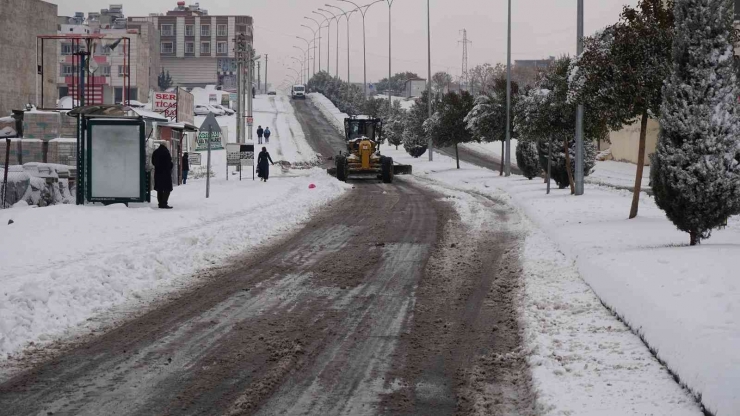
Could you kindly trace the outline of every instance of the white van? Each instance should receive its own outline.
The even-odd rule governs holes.
[[[305,99],[305,86],[303,85],[293,85],[291,88],[291,96],[293,99],[302,98],[300,99]]]

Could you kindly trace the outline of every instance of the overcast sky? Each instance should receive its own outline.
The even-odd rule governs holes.
[[[484,63],[506,62],[507,0],[431,0],[432,72],[443,70],[460,75],[462,63],[462,29],[467,29],[469,40],[469,67]],[[312,32],[300,24],[316,25],[303,16],[319,18],[311,12],[329,3],[351,10],[351,5],[335,0],[201,0],[199,4],[213,15],[251,15],[255,20],[255,46],[259,54],[269,54],[269,82],[277,86],[292,72],[288,67],[294,65],[291,56],[301,54],[293,45],[306,46],[297,36],[313,38]],[[576,49],[576,0],[512,0],[512,59],[537,59],[564,54],[574,54]],[[427,41],[426,0],[394,0],[392,9],[393,51],[392,72],[413,71],[426,78],[427,68]],[[388,3],[384,1],[370,7],[366,15],[367,65],[368,82],[372,82],[388,75]],[[46,0],[59,5],[59,15],[70,15],[77,11],[98,11],[111,3],[123,3],[125,16],[138,16],[165,12],[175,7],[178,0]],[[624,4],[636,5],[637,0],[600,0],[585,3],[585,30],[587,35],[617,20]],[[351,80],[362,82],[363,74],[362,18],[354,13],[350,19]],[[346,22],[342,17],[339,34],[339,68],[341,77],[346,80],[347,66]],[[330,40],[330,71],[335,74],[337,24],[332,22]],[[321,67],[326,70],[326,29],[322,29]]]

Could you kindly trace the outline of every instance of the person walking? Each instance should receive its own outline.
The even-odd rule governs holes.
[[[173,189],[172,176],[173,163],[171,155],[168,149],[162,143],[152,154],[152,164],[155,168],[154,183],[154,189],[157,193],[158,205],[160,209],[172,209],[172,207],[168,205],[169,196]]]
[[[184,152],[182,158],[182,182],[184,186],[186,183],[189,170],[189,157],[188,152]]]
[[[262,142],[264,130],[260,125],[257,130],[258,142],[258,144],[262,144]]]
[[[265,144],[269,144],[269,139],[271,135],[271,132],[269,128],[270,127],[266,127],[266,128],[264,131]]]
[[[256,98],[256,89],[253,85],[252,91],[253,99]]]
[[[275,165],[270,155],[267,151],[266,147],[263,147],[261,152],[259,153],[257,166],[258,170],[258,177],[260,177],[262,181],[266,182],[269,177],[269,164]]]

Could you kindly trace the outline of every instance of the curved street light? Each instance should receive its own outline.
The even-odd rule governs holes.
[[[333,18],[336,22],[336,33],[337,31],[336,40],[336,54],[335,73],[335,77],[339,77],[338,65],[339,59],[339,20],[340,16],[336,15],[332,12],[323,8],[319,8],[318,10],[332,15]]]
[[[307,47],[305,50],[301,47],[295,46],[293,47],[302,51],[305,58],[305,64],[306,62],[305,69],[306,75],[305,80],[309,80],[309,63],[308,56],[310,49],[310,43],[307,39],[297,36],[295,38],[305,41],[307,45]]]
[[[326,24],[327,30],[327,73],[330,73],[330,25],[332,18],[328,18],[330,17],[324,15],[324,14],[317,11],[313,11],[311,12],[325,19],[323,23],[322,21],[322,25]]]
[[[348,86],[347,88],[347,92],[349,95],[350,73],[350,38],[349,19],[352,13],[357,12],[357,10],[352,10],[348,12],[337,6],[332,5],[327,3],[325,6],[337,9],[341,11],[346,20],[347,34],[347,82]]]
[[[366,59],[366,51],[365,18],[366,14],[368,10],[371,6],[381,2],[385,2],[387,0],[377,0],[371,3],[366,5],[360,6],[350,0],[337,0],[341,2],[349,3],[355,6],[357,10],[359,10],[362,16],[363,20],[363,49],[364,83],[363,88],[364,92],[364,96],[367,97]]]
[[[315,19],[310,17],[304,16],[304,19],[310,20],[317,24],[318,29],[314,32],[314,40],[316,43],[316,38],[318,32],[318,50],[319,58],[321,54],[320,48],[321,34],[320,30],[321,28],[321,24]],[[320,58],[319,60],[319,72],[321,72],[321,65]],[[314,54],[314,59],[316,59],[316,51]],[[315,68],[315,64],[314,67],[314,74],[316,73]],[[313,30],[311,27],[307,26],[304,27],[308,27]]]

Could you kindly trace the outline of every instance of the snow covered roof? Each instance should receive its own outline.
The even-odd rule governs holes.
[[[160,121],[169,122],[169,118],[166,117],[159,113],[154,112],[143,108],[130,108],[133,112],[146,119],[150,119],[156,121]]]

